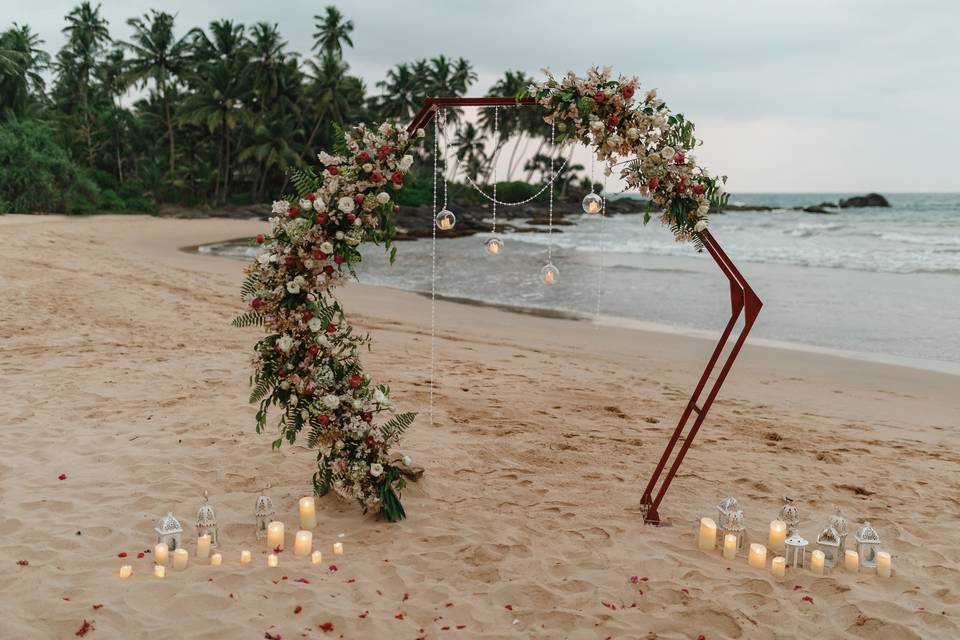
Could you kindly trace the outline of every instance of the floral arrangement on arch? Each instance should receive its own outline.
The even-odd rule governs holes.
[[[622,165],[619,175],[628,184],[650,198],[650,207],[660,207],[662,222],[670,227],[679,241],[693,240],[700,248],[699,234],[707,228],[707,215],[711,207],[725,204],[728,196],[723,189],[727,177],[711,177],[690,153],[700,142],[694,136],[694,125],[681,114],[673,114],[653,89],[640,100],[635,99],[639,83],[636,77],[611,79],[611,68],[592,67],[584,78],[569,72],[559,81],[545,68],[546,80],[532,84],[519,96],[529,95],[549,111],[544,121],[555,124],[559,142],[578,141],[585,145],[595,147],[598,160],[606,163],[605,174],[610,175],[616,166]],[[649,207],[643,220],[649,222]]]
[[[280,408],[279,435],[272,447],[279,448],[285,440],[292,445],[302,431],[307,430],[307,446],[318,449],[318,469],[313,478],[314,492],[322,496],[332,488],[344,498],[357,500],[365,511],[380,512],[393,522],[406,516],[399,497],[405,481],[390,460],[389,449],[413,421],[415,413],[400,413],[377,425],[378,415],[393,410],[388,386],[374,384],[363,372],[359,358],[360,349],[369,344],[369,337],[353,331],[331,289],[355,272],[353,265],[361,259],[359,246],[367,240],[382,245],[395,257],[393,216],[398,210],[391,192],[401,189],[414,157],[406,153],[424,130],[418,130],[413,137],[390,122],[372,129],[361,125],[337,133],[339,140],[335,154],[320,153],[320,170],[306,169],[292,175],[297,196],[273,202],[270,234],[256,237],[262,249],[247,269],[242,294],[250,309],[233,321],[235,326],[263,325],[268,333],[254,345],[251,403],[258,403],[257,432],[265,430],[268,410],[273,404]]]

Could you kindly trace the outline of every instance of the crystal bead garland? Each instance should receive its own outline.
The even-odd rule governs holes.
[[[435,352],[436,322],[436,248],[437,215],[435,215],[432,227],[431,274],[431,326],[430,359],[429,408],[429,423],[432,428],[434,424],[434,396],[436,363]],[[438,182],[439,122],[442,111],[436,113],[434,118],[433,189],[433,206],[432,211],[436,213],[437,209]]]
[[[450,230],[454,228],[456,224],[456,216],[447,208],[448,194],[448,187],[446,171],[446,166],[444,167],[443,196],[443,208],[436,216],[435,220],[437,228],[444,231]],[[441,123],[445,141],[444,149],[446,158],[447,143],[446,136],[446,110],[440,110],[437,115],[442,117],[442,123]]]
[[[550,183],[548,213],[548,233],[547,262],[545,266],[541,269],[540,278],[543,283],[548,286],[556,284],[559,279],[559,271],[552,263],[552,238],[553,216],[554,192],[554,155],[556,151],[555,140],[555,123],[551,121],[551,142],[550,165]]]
[[[496,230],[497,214],[497,165],[500,145],[499,134],[499,108],[494,105],[494,123],[493,138],[495,146],[492,162],[492,187],[493,191],[492,208],[492,236],[484,242],[484,248],[487,254],[491,256],[498,256],[503,250],[504,244],[502,240],[497,234]]]

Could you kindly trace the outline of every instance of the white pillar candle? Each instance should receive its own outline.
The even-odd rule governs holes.
[[[212,554],[210,560],[211,560],[210,564],[213,566],[221,566],[222,562],[222,557],[221,553],[217,552],[217,553]]]
[[[775,520],[770,523],[768,538],[768,546],[772,551],[783,552],[785,548],[784,542],[786,535],[786,522],[779,520]]]
[[[284,538],[284,523],[277,521],[273,521],[268,524],[267,537],[267,543],[270,548],[283,548]]]
[[[270,553],[267,558],[268,566],[274,568],[278,566],[278,557],[276,554]]]
[[[705,551],[711,551],[715,549],[716,545],[717,528],[715,523],[710,517],[702,517],[700,520],[699,537],[698,544],[700,550]]]
[[[334,555],[343,555],[344,551],[343,544],[339,542],[337,542],[333,544],[333,551]]]
[[[309,556],[312,550],[312,532],[302,530],[297,532],[295,537],[294,554],[298,556]]]
[[[882,578],[890,578],[892,570],[892,558],[890,553],[885,551],[880,551],[877,555],[877,575]]]
[[[813,573],[819,575],[824,575],[825,555],[822,550],[814,550],[811,555],[811,559],[810,568]]]
[[[160,578],[165,578],[165,572],[166,566],[158,564],[154,566],[154,573],[155,577]]]
[[[315,500],[313,496],[308,496],[300,498],[299,503],[300,529],[315,529],[317,523],[315,505]]]
[[[857,552],[852,550],[845,550],[845,568],[847,572],[858,573],[859,571],[859,556]]]
[[[189,555],[186,549],[179,548],[174,551],[173,562],[173,569],[180,570],[186,569],[188,565]]]
[[[786,557],[778,556],[773,559],[771,567],[772,574],[776,577],[781,578],[785,577]]]
[[[749,558],[748,560],[751,567],[763,569],[766,564],[766,556],[767,550],[764,545],[757,543],[752,543],[750,546]]]
[[[316,565],[322,563],[322,552],[316,549],[311,555],[311,562]]]
[[[727,534],[724,536],[723,553],[723,558],[730,560],[736,558],[737,548],[737,534]]]
[[[197,550],[196,554],[198,558],[205,559],[209,557],[211,545],[211,537],[208,533],[198,537],[197,544]]]
[[[120,578],[125,579],[129,578],[132,573],[132,565],[122,565],[119,574]]]
[[[155,545],[154,552],[155,563],[162,565],[166,565],[169,559],[169,549],[167,544],[162,542]]]
[[[249,564],[251,561],[251,554],[249,550],[242,550],[240,557],[240,564]]]

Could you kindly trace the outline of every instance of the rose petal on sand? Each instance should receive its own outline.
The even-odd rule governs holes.
[[[310,584],[309,580],[302,577],[298,578],[293,581],[304,584]]]
[[[318,627],[320,629],[326,633],[330,632],[334,630],[334,625],[330,622],[324,622],[326,623],[319,624]]]
[[[93,604],[92,607],[93,610],[97,610],[103,607],[105,605],[97,603],[99,604]]]
[[[126,553],[128,552],[122,552],[118,553],[118,555],[119,558],[126,558],[128,554]]]
[[[802,598],[802,601],[812,604],[814,603],[813,597],[808,595]]]
[[[58,480],[62,481],[67,479],[67,475],[62,473],[58,476]]]
[[[294,608],[294,614],[300,614],[302,611],[302,606],[298,605]]]
[[[76,636],[82,637],[88,635],[86,634],[95,629],[93,620],[87,621],[89,620],[84,619],[81,625],[75,633],[75,637]]]
[[[401,612],[398,613],[394,615],[395,619],[400,620],[404,620],[405,618],[404,614]]]
[[[27,560],[18,560],[16,564],[20,566],[29,566],[29,561]]]
[[[406,602],[409,598],[409,594],[405,592],[403,595],[402,600],[402,601]]]
[[[636,584],[640,581],[639,580],[638,576],[634,575],[629,578],[629,580],[632,584]]]
[[[338,571],[337,565],[333,564],[332,564],[329,566],[329,570],[330,572],[334,572]]]
[[[145,553],[144,552],[140,552],[137,554],[137,558],[140,559],[144,558],[145,557]]]
[[[504,606],[506,610],[512,611],[513,609],[513,608],[512,604],[505,604]],[[453,604],[449,605],[447,606],[453,606],[451,605]]]
[[[366,610],[364,612],[358,615],[358,619],[359,618],[363,619],[368,617],[370,611]]]

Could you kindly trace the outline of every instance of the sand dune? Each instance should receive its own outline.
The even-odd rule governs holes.
[[[409,518],[400,524],[379,523],[331,496],[319,500],[316,539],[330,560],[317,568],[285,551],[279,570],[265,567],[266,546],[255,542],[253,508],[259,487],[267,483],[292,545],[297,499],[307,492],[315,456],[303,446],[270,451],[271,436],[254,433],[253,408],[246,404],[249,351],[258,333],[228,326],[239,306],[240,262],[178,251],[185,245],[255,234],[265,226],[256,222],[109,217],[74,219],[0,216],[6,251],[0,266],[0,370],[5,394],[0,406],[0,567],[0,638],[72,638],[84,619],[95,621],[91,638],[323,638],[772,638],[777,637],[960,638],[958,377],[772,348],[747,347],[660,511],[673,526],[654,528],[640,524],[639,493],[711,347],[706,341],[448,303],[440,304],[435,422],[428,419],[429,305],[422,296],[353,284],[340,291],[349,316],[376,339],[365,365],[378,380],[389,382],[398,405],[422,412],[401,448],[428,472],[403,495]],[[784,494],[799,500],[805,537],[813,538],[837,504],[852,521],[871,520],[894,556],[895,577],[887,581],[837,572],[825,578],[791,570],[786,579],[696,551],[695,522],[729,492],[742,501],[751,535],[761,540]],[[180,516],[193,549],[194,517],[206,489],[220,518],[224,567],[193,566],[159,581],[150,574],[152,527],[168,509]],[[348,553],[333,561],[329,547],[340,533]],[[242,547],[255,550],[252,566],[237,564]],[[125,582],[115,574],[125,560],[135,573]]]

